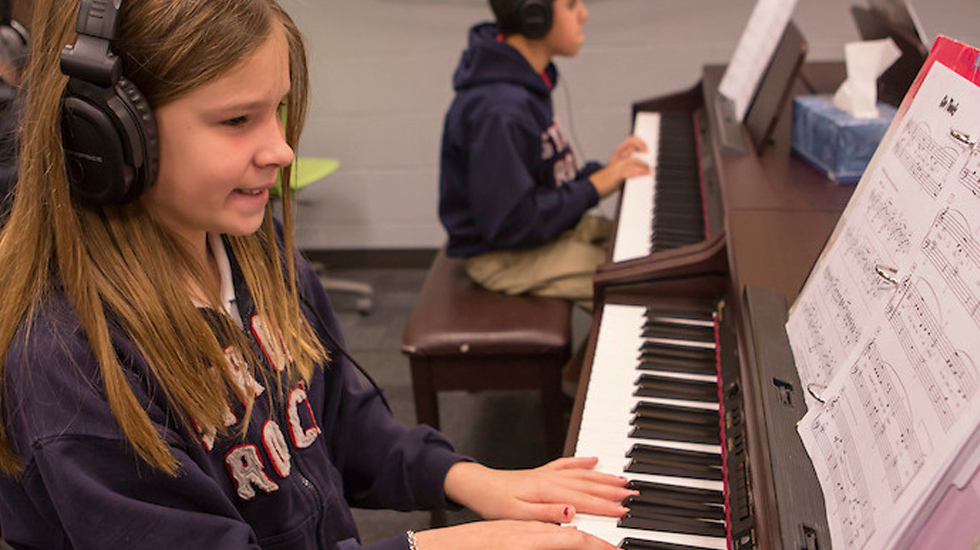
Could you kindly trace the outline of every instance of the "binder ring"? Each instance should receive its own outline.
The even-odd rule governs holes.
[[[826,403],[826,401],[819,392],[821,392],[826,389],[826,386],[820,385],[813,383],[809,383],[806,387],[808,393],[815,399],[822,404]]]
[[[955,139],[967,145],[972,148],[978,144],[977,140],[971,139],[970,135],[961,132],[955,129],[950,129],[950,135]]]
[[[877,275],[886,281],[894,285],[898,285],[899,283],[898,279],[894,276],[898,271],[894,268],[893,268],[880,264],[875,264],[874,269]]]

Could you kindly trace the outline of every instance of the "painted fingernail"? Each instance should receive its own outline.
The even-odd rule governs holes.
[[[570,510],[569,507],[565,507],[563,511],[563,516],[568,517],[569,515]]]

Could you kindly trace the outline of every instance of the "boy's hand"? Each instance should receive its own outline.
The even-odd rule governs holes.
[[[619,189],[625,179],[650,173],[650,166],[644,158],[647,151],[646,144],[639,138],[635,136],[630,136],[617,147],[607,166],[591,175],[590,179],[601,199]]]

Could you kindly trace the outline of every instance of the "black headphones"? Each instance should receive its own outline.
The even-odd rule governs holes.
[[[151,186],[157,177],[158,147],[156,124],[152,111],[139,89],[123,76],[121,59],[111,50],[111,42],[115,37],[121,0],[81,0],[76,27],[78,35],[75,44],[65,46],[60,57],[61,72],[70,77],[63,97],[61,110],[62,138],[69,184],[74,198],[92,207],[132,202]]]
[[[520,0],[511,12],[506,17],[507,23],[504,27],[511,28],[518,33],[531,39],[539,39],[545,37],[551,29],[553,18],[553,0]]]
[[[0,0],[0,59],[17,70],[21,70],[26,64],[29,54],[29,46],[30,40],[28,30],[19,22],[12,19],[10,3],[5,0]]]

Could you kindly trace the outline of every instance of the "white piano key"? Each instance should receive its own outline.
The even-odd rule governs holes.
[[[625,455],[634,444],[641,443],[675,448],[695,450],[720,454],[720,446],[670,441],[628,438],[633,407],[640,401],[662,402],[717,410],[717,403],[698,403],[686,401],[639,398],[632,395],[637,377],[637,352],[642,342],[641,334],[646,309],[642,307],[606,304],[603,308],[589,383],[584,403],[581,423],[575,452],[575,456],[594,456],[598,458],[596,470],[637,480],[722,491],[724,485],[719,481],[668,476],[625,473],[629,460]],[[571,524],[616,546],[626,537],[716,548],[726,548],[725,538],[620,528],[616,519],[580,514],[573,520]]]
[[[627,179],[624,185],[612,258],[612,262],[617,262],[649,256],[652,233],[651,217],[654,200],[654,180],[659,142],[660,113],[643,112],[637,114],[634,124],[634,134],[646,142],[647,152],[636,154],[648,163],[652,170],[646,175]]]

